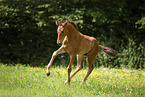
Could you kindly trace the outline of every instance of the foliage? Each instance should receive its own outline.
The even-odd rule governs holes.
[[[118,56],[115,58],[110,58],[109,56],[102,52],[101,51],[96,59],[94,64],[98,67],[102,66],[112,68],[112,67],[129,68],[144,68],[145,64],[144,61],[145,63],[144,59],[145,61],[144,57],[145,55],[144,51],[145,53],[144,45],[143,45],[144,43],[137,44],[139,45],[137,47],[137,45],[133,40],[129,39],[129,45],[128,43],[127,48],[120,47],[122,48],[122,51],[120,52],[118,52]],[[98,64],[99,63],[101,64]]]
[[[0,62],[7,63],[15,63],[30,64],[34,66],[46,65],[52,54],[55,50],[59,48],[56,43],[57,35],[56,31],[57,27],[55,24],[55,20],[68,19],[74,19],[75,23],[77,24],[79,28],[81,33],[97,38],[99,44],[105,46],[110,47],[118,51],[119,53],[117,58],[113,59],[110,58],[101,52],[100,53],[95,62],[95,65],[99,66],[104,65],[102,66],[109,67],[120,66],[120,67],[129,65],[129,67],[144,68],[145,55],[144,48],[145,35],[144,30],[145,0],[133,0],[135,1],[127,0],[129,1],[124,0],[120,1],[116,0],[102,0],[104,1],[96,0],[52,0],[0,0],[0,56]],[[62,60],[61,56],[60,56],[55,60],[57,64]],[[63,54],[62,56],[68,60],[68,54]]]
[[[143,19],[137,21],[136,24],[140,24],[142,26],[138,28],[141,29],[145,29],[145,18],[141,18]]]
[[[54,97],[62,96],[77,97],[94,97],[98,96],[113,97],[115,96],[120,97],[144,97],[145,95],[145,80],[144,82],[145,76],[145,71],[141,70],[130,70],[122,69],[124,70],[118,69],[102,69],[98,69],[94,70],[90,76],[85,84],[82,84],[82,81],[81,81],[84,77],[87,71],[86,69],[79,72],[72,80],[70,86],[66,85],[64,85],[67,75],[67,70],[62,67],[60,67],[52,68],[50,78],[46,77],[45,70],[44,68],[35,67],[23,66],[21,64],[14,66],[8,66],[1,64],[0,65],[0,86],[1,84],[0,91],[0,96],[3,97],[10,97],[8,96],[16,97],[20,97],[18,96],[25,97],[38,97],[42,96],[45,97],[49,96]]]
[[[1,43],[1,55],[5,55],[3,56],[1,56],[0,60],[5,63],[9,62],[12,63],[18,62],[23,63],[30,64],[30,63],[38,65],[38,64],[43,63],[46,61],[49,55],[50,57],[49,52],[52,52],[52,48],[56,48],[58,46],[54,45],[53,45],[55,41],[50,41],[52,35],[55,39],[56,38],[56,34],[51,33],[52,29],[57,29],[54,26],[53,20],[49,19],[50,18],[44,17],[47,15],[48,15],[51,10],[48,10],[43,12],[44,9],[45,11],[47,6],[47,8],[51,7],[49,5],[41,6],[40,5],[45,3],[47,1],[40,1],[42,0],[35,2],[30,0],[24,1],[18,0],[11,2],[4,0],[5,1],[1,1],[1,17],[1,36],[0,35]],[[47,14],[44,16],[44,15],[41,14]],[[48,27],[49,29],[49,30],[47,29]]]

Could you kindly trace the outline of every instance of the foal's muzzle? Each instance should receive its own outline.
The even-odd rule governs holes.
[[[57,44],[60,46],[63,44],[61,43]]]
[[[63,44],[60,42],[56,43],[60,46]]]

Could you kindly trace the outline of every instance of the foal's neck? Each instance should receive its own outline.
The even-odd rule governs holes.
[[[69,31],[67,36],[69,41],[71,41],[75,39],[77,39],[77,38],[80,34],[80,33],[73,25],[69,23],[67,27],[68,27],[68,31]]]

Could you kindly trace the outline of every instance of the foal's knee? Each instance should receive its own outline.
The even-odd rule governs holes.
[[[83,66],[79,66],[78,68],[79,70],[83,69]]]
[[[72,69],[69,67],[67,69],[68,74],[69,73],[70,73]]]
[[[54,52],[53,53],[52,57],[56,57],[57,56],[57,52],[56,51]]]

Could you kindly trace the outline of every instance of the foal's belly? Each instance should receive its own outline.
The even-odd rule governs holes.
[[[80,55],[84,55],[90,52],[94,45],[94,40],[96,40],[92,37],[87,37],[89,38],[84,38],[81,42],[79,46],[78,54]]]
[[[77,54],[80,55],[84,55],[90,52],[90,51],[92,47],[93,46],[85,45],[87,46],[83,45],[84,46],[79,48],[81,49],[79,49]]]

